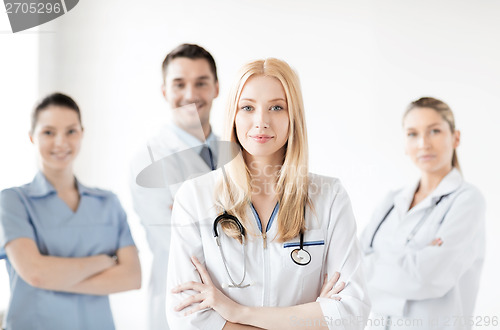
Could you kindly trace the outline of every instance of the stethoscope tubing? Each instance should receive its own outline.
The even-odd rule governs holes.
[[[245,230],[243,226],[239,220],[233,215],[229,214],[225,211],[217,217],[214,221],[213,228],[213,234],[216,240],[217,245],[223,262],[226,273],[231,283],[228,287],[239,288],[244,288],[250,286],[250,284],[243,285],[246,275],[246,269],[247,259],[245,245],[246,245],[245,234]],[[243,258],[243,262],[244,263],[242,280],[237,283],[233,279],[229,271],[226,260],[219,237],[218,231],[217,227],[219,223],[224,221],[228,221],[236,224],[240,232],[242,240]]]
[[[247,261],[246,250],[245,229],[237,217],[224,210],[224,211],[216,217],[213,223],[212,231],[218,247],[226,273],[231,283],[228,287],[239,288],[244,288],[249,286],[251,284],[243,285],[246,275],[246,265]],[[234,281],[229,271],[219,236],[218,224],[225,221],[232,222],[237,226],[241,236],[244,259],[243,275],[241,281],[238,282]],[[292,250],[290,256],[293,262],[301,266],[305,266],[310,263],[311,259],[310,253],[304,249],[304,232],[300,231],[300,248]]]
[[[406,244],[407,244],[413,239],[428,217],[432,212],[437,205],[443,200],[443,198],[447,197],[453,193],[449,193],[444,195],[443,195],[436,201],[431,209],[427,210],[423,217],[420,220],[412,230],[408,236],[407,235]],[[395,204],[392,204],[390,208],[384,216],[376,228],[372,236],[369,247],[373,248],[374,239],[375,239],[377,233],[382,225],[386,220],[395,207]],[[440,222],[440,224],[443,222],[444,218],[443,216],[443,218]]]

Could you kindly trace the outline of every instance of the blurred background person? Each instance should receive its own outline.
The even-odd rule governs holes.
[[[172,121],[166,124],[148,139],[146,143],[133,158],[130,182],[134,208],[145,230],[147,240],[153,256],[148,288],[147,330],[168,329],[165,312],[165,297],[171,226],[170,219],[174,196],[177,186],[171,184],[180,182],[184,179],[198,173],[205,173],[216,168],[218,150],[214,146],[219,139],[212,131],[210,123],[210,113],[213,100],[219,95],[219,86],[215,61],[211,54],[201,47],[193,44],[182,44],[170,52],[163,61],[162,68],[163,80],[162,93],[170,108]],[[184,151],[182,155],[188,158],[177,168],[170,168],[151,180],[157,180],[155,188],[142,186],[137,183],[137,177],[141,171],[156,161],[180,151]]]
[[[362,240],[367,268],[369,293],[372,301],[373,320],[384,320],[385,325],[379,324],[381,329],[470,329],[473,316],[485,251],[485,201],[480,191],[472,185],[464,181],[459,164],[456,150],[460,143],[460,133],[455,127],[454,115],[447,104],[435,98],[424,97],[411,103],[402,118],[406,144],[405,152],[421,173],[420,180],[387,195],[363,233]]]
[[[33,111],[30,138],[36,149],[40,168],[32,183],[4,190],[0,194],[0,248],[5,250],[11,289],[11,296],[3,328],[10,330],[47,329],[115,329],[108,296],[112,293],[141,288],[141,273],[137,250],[129,230],[126,215],[115,195],[108,191],[85,186],[76,179],[73,170],[73,163],[79,152],[83,136],[80,111],[75,101],[66,95],[57,93],[46,96]]]

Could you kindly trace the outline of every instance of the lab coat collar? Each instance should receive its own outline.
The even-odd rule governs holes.
[[[462,176],[459,170],[454,167],[442,180],[433,192],[409,211],[411,212],[415,212],[422,209],[427,208],[435,204],[442,196],[450,194],[459,188],[463,182]],[[420,181],[420,178],[417,182],[403,189],[395,198],[395,207],[404,215],[408,210]]]
[[[28,190],[27,192],[28,196],[38,198],[44,197],[54,193],[57,193],[54,187],[47,179],[43,173],[40,170],[36,175],[34,179],[28,186]],[[95,196],[100,197],[107,195],[107,192],[99,189],[91,188],[87,187],[83,185],[75,178],[76,183],[78,191],[80,196],[85,195],[91,195]]]
[[[191,147],[177,134],[177,130],[181,130],[180,128],[174,129],[173,124],[169,123],[161,126],[155,133],[155,134],[148,138],[147,142],[148,148],[152,149],[154,157],[154,162],[164,157],[173,153],[188,149]]]
[[[447,195],[457,190],[461,186],[463,182],[463,178],[461,174],[457,168],[453,168],[443,179],[438,186],[430,195],[432,203],[437,202],[442,196]]]

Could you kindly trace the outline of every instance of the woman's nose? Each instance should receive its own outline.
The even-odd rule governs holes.
[[[418,147],[421,148],[425,148],[429,147],[429,136],[426,134],[422,134],[419,139],[418,142]]]
[[[254,113],[254,124],[256,128],[268,128],[269,126],[269,116],[268,112],[261,108],[258,108]]]
[[[54,141],[56,146],[61,146],[66,144],[67,143],[67,139],[65,135],[66,134],[57,134]]]

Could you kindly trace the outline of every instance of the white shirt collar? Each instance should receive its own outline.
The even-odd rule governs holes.
[[[202,141],[187,132],[178,126],[172,123],[171,122],[168,126],[186,145],[187,147],[191,148],[205,144],[210,144],[211,142],[216,140],[215,136],[212,131],[212,129],[210,133],[206,140],[207,141]]]

